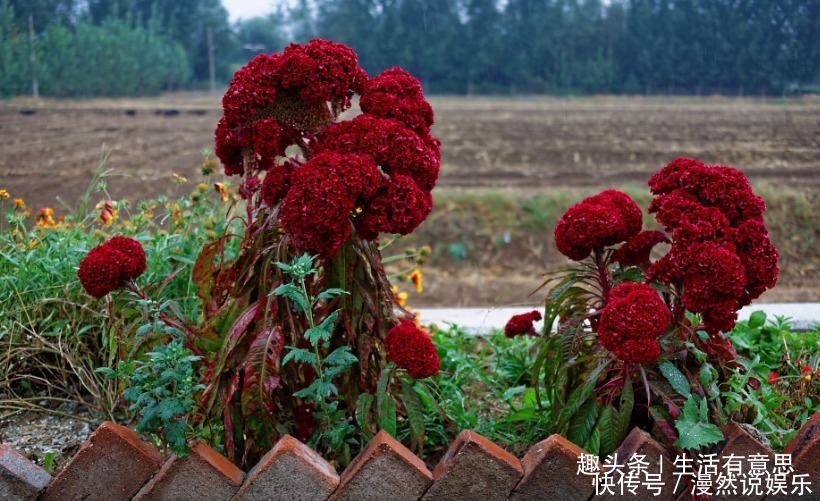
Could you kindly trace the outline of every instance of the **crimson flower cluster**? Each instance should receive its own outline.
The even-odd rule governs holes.
[[[627,282],[619,285],[610,292],[609,301],[602,311],[598,331],[598,338],[603,347],[613,352],[618,359],[635,363],[653,363],[658,361],[661,351],[658,338],[662,336],[671,320],[671,312],[657,291],[649,285],[635,282]]]
[[[141,244],[132,238],[117,236],[91,250],[80,264],[78,272],[79,279],[86,292],[95,297],[100,298],[120,287],[124,282],[138,278],[146,269],[146,254]]]
[[[246,189],[240,192],[250,199],[258,189],[261,202],[272,210],[278,209],[282,226],[298,249],[327,258],[334,257],[354,230],[359,237],[369,240],[376,239],[380,233],[409,234],[430,214],[433,204],[431,192],[437,180],[440,167],[440,143],[429,133],[434,120],[432,107],[425,99],[420,81],[404,70],[394,67],[370,79],[359,65],[355,51],[342,44],[316,39],[305,45],[292,44],[280,54],[259,55],[236,73],[223,100],[224,114],[216,129],[216,153],[229,175],[244,175]],[[340,113],[350,107],[354,94],[359,94],[362,114],[351,120],[335,122]],[[286,149],[293,144],[299,146],[303,156],[287,158]],[[263,174],[263,182],[252,181]]]
[[[539,336],[534,326],[534,322],[542,320],[542,314],[538,311],[534,310],[532,312],[512,316],[505,326],[505,336],[511,338],[522,335]]]
[[[779,253],[771,241],[763,217],[766,206],[764,200],[755,194],[745,175],[736,169],[725,166],[710,166],[693,159],[678,158],[649,179],[649,185],[655,197],[649,209],[671,236],[672,247],[666,255],[648,268],[648,278],[667,284],[683,284],[681,302],[685,308],[702,316],[706,330],[711,333],[733,329],[737,318],[737,310],[751,302],[776,283],[779,273],[778,261]]]
[[[627,194],[617,190],[607,190],[599,194],[588,198],[570,208],[558,221],[555,230],[555,240],[559,251],[571,259],[578,261],[585,259],[594,250],[623,242],[639,233],[642,225],[642,212],[638,205]]]
[[[385,339],[385,345],[389,358],[399,367],[407,370],[408,374],[415,379],[422,379],[435,375],[440,370],[440,360],[436,348],[431,339],[427,334],[417,327],[413,320],[405,318],[389,331]]]

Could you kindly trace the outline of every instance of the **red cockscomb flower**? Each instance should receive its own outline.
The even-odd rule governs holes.
[[[669,193],[681,187],[681,178],[688,172],[706,167],[706,164],[698,160],[689,158],[677,158],[663,168],[649,179],[648,184],[653,194],[662,194]]]
[[[612,254],[612,261],[620,264],[623,266],[637,266],[647,268],[650,264],[650,253],[655,246],[660,243],[668,243],[669,240],[663,232],[654,230],[647,230],[641,232],[627,240],[623,245]]]
[[[145,271],[146,267],[145,253],[141,245],[136,240],[125,237],[115,237],[107,242],[92,249],[79,265],[78,276],[84,289],[91,295],[98,298],[102,297],[118,288],[125,281],[135,279]]]
[[[559,251],[571,259],[579,261],[587,258],[593,249],[616,244],[625,241],[640,232],[642,223],[642,212],[636,203],[625,193],[615,190],[607,190],[571,207],[558,221],[555,231],[555,240]]]
[[[261,197],[263,202],[269,207],[273,207],[284,199],[290,187],[290,180],[293,170],[288,164],[275,164],[267,170],[261,189]]]
[[[118,251],[124,255],[125,259],[122,264],[122,273],[121,278],[124,280],[134,280],[144,273],[147,268],[147,261],[145,252],[141,244],[136,240],[132,238],[121,236],[114,236],[102,246]]]
[[[530,312],[522,314],[515,315],[505,324],[505,336],[511,338],[522,335],[539,336],[534,327],[534,322],[542,320],[542,314],[538,311],[534,310]]]
[[[385,345],[389,358],[398,366],[407,370],[409,375],[416,379],[423,379],[434,375],[440,370],[440,359],[435,346],[429,336],[417,327],[412,319],[400,319],[400,323],[391,329],[386,336]]]
[[[402,175],[395,175],[387,184],[386,189],[369,202],[361,215],[353,220],[360,238],[371,240],[377,238],[380,233],[389,233],[407,235],[417,228],[431,212],[433,207],[433,201],[431,193],[420,189],[410,177]]]
[[[657,291],[647,284],[630,282],[618,285],[611,291],[609,301],[601,314],[598,336],[602,346],[615,353],[617,357],[627,362],[644,363],[656,362],[660,354],[660,348],[656,341],[665,331],[671,320],[671,313]]]

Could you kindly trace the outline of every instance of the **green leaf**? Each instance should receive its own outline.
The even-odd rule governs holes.
[[[402,400],[406,408],[411,433],[412,441],[420,450],[424,442],[424,435],[425,431],[423,406],[420,398],[413,386],[403,379],[401,379],[402,393]]]
[[[294,303],[298,311],[302,313],[307,313],[310,309],[310,305],[301,288],[293,283],[288,283],[278,286],[273,292],[274,295],[285,297]]]
[[[596,399],[591,399],[582,406],[570,425],[569,431],[566,438],[580,447],[582,447],[587,442],[593,429],[594,429],[598,419],[600,409]]]
[[[527,407],[514,412],[508,415],[505,419],[505,421],[509,422],[513,422],[532,421],[536,414],[536,409],[533,407]]]
[[[627,435],[631,421],[632,412],[634,405],[634,396],[633,383],[631,379],[627,379],[621,393],[620,400],[620,404],[618,412],[618,442],[622,441]]]
[[[318,299],[331,299],[337,296],[345,294],[349,294],[348,292],[342,289],[338,288],[330,288],[325,290],[319,294]]]
[[[328,343],[332,333],[325,330],[320,327],[309,328],[304,335],[305,339],[314,347],[318,346],[320,341]]]
[[[338,319],[341,310],[335,310],[335,311],[326,316],[324,320],[320,324],[318,327],[323,330],[329,332],[329,333],[333,331]]]
[[[610,359],[598,365],[598,367],[590,373],[583,385],[576,388],[568,399],[560,414],[556,423],[556,432],[561,433],[564,428],[575,415],[581,407],[591,395],[603,370],[613,361]]]
[[[750,316],[748,323],[749,328],[753,329],[757,329],[761,327],[765,324],[766,320],[766,312],[759,310],[753,312]]]
[[[325,359],[323,363],[326,366],[341,366],[348,367],[358,361],[358,359],[355,355],[351,353],[351,346],[341,346],[329,354]]]
[[[186,423],[182,420],[178,419],[163,428],[162,434],[173,452],[182,457],[187,455],[188,451],[185,434],[186,430]]]
[[[318,362],[317,356],[312,352],[310,350],[298,348],[292,348],[282,360],[282,367],[292,360],[294,360],[298,363],[314,365]]]
[[[707,404],[705,399],[700,400],[700,405],[698,405],[695,395],[690,395],[678,420],[674,422],[679,434],[679,439],[672,445],[685,449],[699,449],[702,447],[717,443],[723,440],[724,436],[719,427],[709,422]]]
[[[673,364],[667,361],[659,363],[659,367],[663,375],[674,389],[681,395],[688,398],[691,394],[691,388],[688,380],[684,374]]]
[[[357,423],[365,435],[365,440],[369,440],[372,436],[370,425],[370,412],[375,399],[373,395],[368,393],[360,393],[358,400],[355,415]]]
[[[610,405],[606,405],[602,410],[598,422],[597,429],[600,435],[600,441],[599,456],[606,457],[615,451],[619,444],[617,435],[618,431],[615,424],[618,423],[618,411]]]
[[[391,377],[396,367],[395,362],[389,362],[383,369],[378,383],[376,396],[377,400],[377,410],[380,417],[382,417],[386,411],[386,402],[388,399],[387,389]]]
[[[383,406],[383,412],[380,413],[380,428],[388,432],[391,436],[396,437],[397,424],[396,405],[392,397],[388,395]]]

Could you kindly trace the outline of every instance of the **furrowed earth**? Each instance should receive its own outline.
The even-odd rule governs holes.
[[[820,301],[820,255],[817,244],[820,201],[820,101],[705,98],[431,98],[437,121],[433,133],[442,140],[443,164],[436,192],[437,208],[414,236],[395,247],[430,245],[434,252],[424,270],[424,292],[418,295],[409,283],[398,284],[409,292],[412,307],[535,305],[543,300],[544,291],[529,295],[543,280],[542,275],[570,265],[556,250],[551,236],[555,218],[584,197],[612,187],[627,189],[644,208],[650,197],[645,183],[651,175],[677,156],[695,157],[709,164],[727,164],[743,170],[770,205],[769,226],[782,255],[780,284],[759,301]],[[188,194],[200,179],[201,150],[213,147],[213,130],[222,112],[218,96],[175,94],[150,99],[63,101],[18,99],[0,102],[0,186],[32,208],[53,207],[58,216],[75,207],[85,193],[103,155],[107,155],[107,190],[114,199],[141,199]],[[172,183],[173,171],[189,178],[184,186]],[[103,198],[101,193],[92,193],[92,204]]]

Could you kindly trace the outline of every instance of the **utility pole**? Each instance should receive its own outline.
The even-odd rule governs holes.
[[[209,75],[210,83],[210,91],[212,95],[216,92],[215,71],[214,50],[213,41],[213,37],[212,28],[208,25],[206,29],[208,52]]]
[[[32,91],[34,99],[39,97],[39,87],[37,77],[37,62],[35,48],[35,36],[33,19],[33,15],[30,14],[28,18],[29,37],[30,47],[30,59],[32,75]]]

